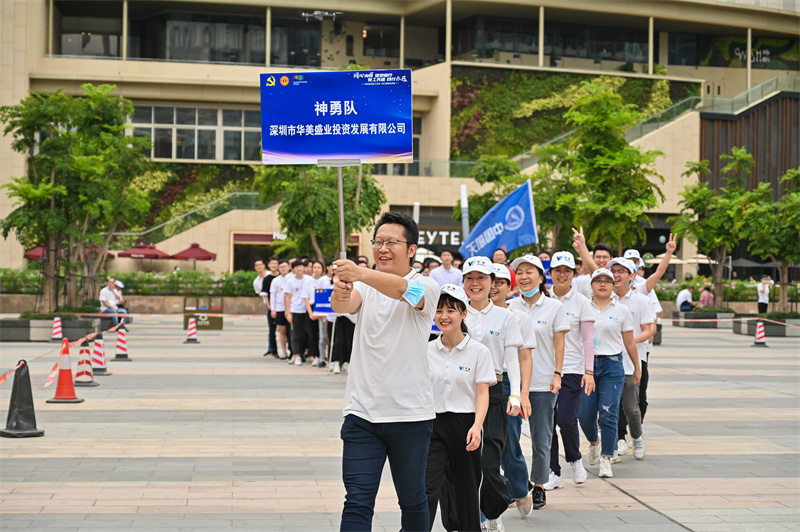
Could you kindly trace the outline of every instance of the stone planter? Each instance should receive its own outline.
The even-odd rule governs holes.
[[[771,337],[800,337],[800,328],[787,326],[774,323],[764,320],[765,334],[768,340]],[[733,333],[750,336],[755,336],[758,320],[754,319],[741,322],[735,322],[733,328]],[[796,325],[800,326],[800,320],[796,319],[779,319],[774,321],[785,323],[788,325]]]
[[[719,328],[730,329],[734,326],[732,321],[713,321],[716,320],[728,320],[735,317],[735,313],[711,313],[689,312],[673,312],[673,326],[692,328]],[[705,320],[703,321],[685,321],[687,320]]]
[[[17,342],[49,342],[52,336],[53,321],[49,320],[27,320],[7,319],[0,321],[0,341]],[[62,333],[67,339],[74,340],[99,330],[100,320],[96,319],[89,319],[85,320],[62,320]]]

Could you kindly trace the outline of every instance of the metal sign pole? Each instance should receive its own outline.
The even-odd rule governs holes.
[[[361,165],[361,159],[319,159],[317,163],[319,167],[337,167],[338,195],[339,225],[340,244],[339,260],[343,260],[347,259],[346,236],[345,232],[344,211],[343,167],[357,166]]]

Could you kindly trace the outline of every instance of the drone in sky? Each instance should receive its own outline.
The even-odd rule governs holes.
[[[317,10],[308,13],[304,12],[300,14],[307,21],[312,18],[321,21],[325,18],[331,18],[331,20],[335,20],[336,16],[343,14],[343,12],[337,11],[328,11]]]

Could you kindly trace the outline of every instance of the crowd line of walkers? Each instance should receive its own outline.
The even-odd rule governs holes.
[[[320,348],[306,344],[294,330],[302,326],[313,339],[309,321],[314,321],[313,308],[303,306],[293,298],[311,286],[334,287],[330,306],[339,316],[335,324],[346,321],[352,325],[347,355],[351,357],[343,413],[343,480],[347,491],[340,530],[370,530],[381,473],[388,458],[402,514],[402,531],[431,530],[439,508],[444,529],[461,531],[504,530],[501,515],[513,507],[525,518],[546,507],[546,492],[565,487],[559,455],[559,439],[575,485],[588,480],[581,450],[579,429],[587,436],[586,462],[601,478],[613,477],[612,465],[628,453],[640,461],[646,455],[642,424],[646,410],[647,366],[660,305],[653,289],[665,271],[677,244],[671,235],[664,258],[654,273],[645,279],[642,257],[633,248],[615,259],[609,246],[598,242],[589,251],[582,230],[574,230],[573,252],[521,256],[509,264],[505,250],[496,250],[491,257],[475,256],[454,265],[453,254],[445,251],[436,267],[414,265],[419,229],[409,215],[385,212],[376,225],[372,239],[375,267],[344,260],[334,262],[323,277],[323,264],[312,263],[312,276],[303,281],[303,262],[292,262],[293,274],[281,263],[269,294],[279,282],[285,297],[286,320],[275,321],[283,339],[285,327],[292,327],[292,357],[301,362],[305,354],[316,362]],[[529,425],[531,448],[527,454],[520,441],[523,421]],[[285,308],[272,304],[273,318]],[[431,333],[432,320],[439,331]]]

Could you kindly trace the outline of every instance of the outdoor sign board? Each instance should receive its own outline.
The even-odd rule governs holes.
[[[412,163],[412,115],[411,70],[396,70],[368,70],[354,71],[260,74],[262,130],[262,162],[268,165],[295,164],[317,164],[321,159],[332,160],[356,159],[364,164],[377,163]]]

